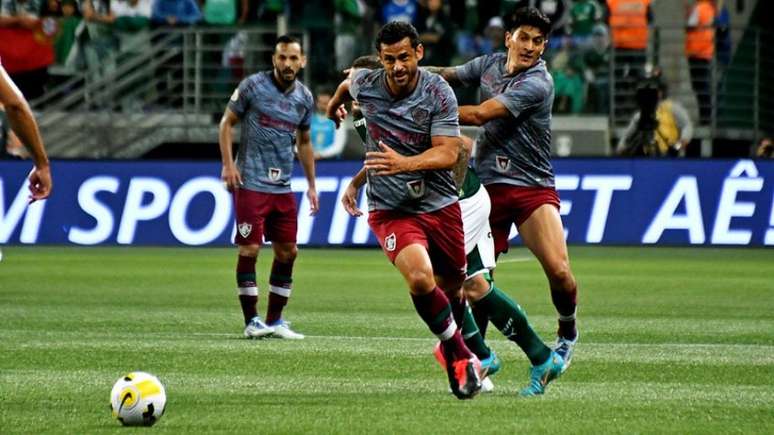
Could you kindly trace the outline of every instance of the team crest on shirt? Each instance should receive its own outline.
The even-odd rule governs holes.
[[[407,182],[408,193],[411,198],[416,199],[423,197],[425,193],[425,185],[424,180],[420,179],[421,180],[414,180]]]
[[[247,238],[250,234],[252,230],[252,225],[245,222],[241,223],[237,226],[237,228],[239,233],[243,238]]]
[[[507,172],[510,166],[510,161],[508,157],[498,155],[497,157],[496,155],[496,169],[500,172]]]
[[[416,123],[421,125],[425,123],[428,119],[429,115],[429,111],[421,107],[415,107],[411,112],[412,117],[415,122]]]
[[[277,181],[281,178],[282,173],[281,169],[277,168],[269,168],[268,173],[269,178],[273,181]]]
[[[396,237],[395,233],[392,233],[386,237],[384,242],[385,248],[386,250],[391,252],[395,250],[396,248]]]

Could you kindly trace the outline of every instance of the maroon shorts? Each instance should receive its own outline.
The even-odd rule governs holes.
[[[411,214],[395,211],[373,211],[369,213],[368,220],[371,229],[374,233],[388,258],[394,263],[396,257],[403,248],[411,244],[420,244],[428,250],[434,273],[441,276],[465,278],[466,260],[464,241],[464,235],[460,210],[458,202],[433,212],[420,214]]]
[[[555,189],[551,187],[523,187],[504,184],[490,184],[485,186],[489,194],[491,202],[490,224],[494,241],[496,254],[507,252],[509,245],[508,239],[512,224],[519,226],[528,219],[535,210],[545,204],[550,204],[559,209],[560,201]]]
[[[295,197],[293,193],[276,194],[259,192],[243,189],[235,189],[233,194],[237,228],[235,243],[239,245],[261,244],[264,235],[266,240],[278,242],[296,242],[297,226],[297,209]]]

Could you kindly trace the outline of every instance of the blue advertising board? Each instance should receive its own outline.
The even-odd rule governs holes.
[[[678,160],[558,159],[554,161],[557,188],[562,201],[561,212],[568,243],[578,244],[774,246],[774,162],[746,160]],[[30,169],[29,162],[0,161],[0,244],[153,245],[223,246],[231,243],[235,230],[231,197],[220,182],[220,163],[122,161],[118,162],[81,162],[57,161],[53,163],[54,192],[50,199],[28,205],[25,178]],[[315,216],[310,216],[309,203],[305,195],[306,181],[298,167],[292,180],[299,206],[298,244],[321,246],[350,246],[377,245],[364,217],[351,218],[338,203],[351,177],[359,168],[360,162],[318,162],[316,182],[322,210]],[[520,243],[514,228],[512,243]],[[361,208],[365,210],[365,198],[361,198]]]

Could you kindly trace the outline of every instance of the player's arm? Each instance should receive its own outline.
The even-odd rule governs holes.
[[[496,99],[492,98],[483,102],[478,105],[468,105],[459,107],[459,121],[461,125],[471,125],[480,126],[491,120],[499,118],[506,118],[512,115],[505,105]]]
[[[357,205],[357,199],[359,190],[366,182],[366,170],[364,166],[352,179],[346,188],[344,194],[342,195],[341,202],[346,211],[352,216],[357,217],[364,215]]]
[[[19,139],[32,156],[34,167],[29,176],[31,196],[31,201],[43,199],[50,195],[52,184],[48,157],[36,122],[29,106],[19,89],[15,86],[3,67],[0,65],[0,103],[4,106],[11,130],[16,133]]]
[[[315,176],[315,162],[313,148],[311,141],[310,129],[307,127],[298,129],[296,136],[298,158],[301,164],[308,183],[307,196],[310,200],[311,214],[316,214],[319,209],[319,201],[316,189]]]
[[[222,161],[222,170],[221,177],[227,189],[232,191],[242,185],[242,180],[241,175],[235,164],[232,151],[233,145],[232,136],[233,138],[233,127],[239,122],[239,118],[230,108],[226,108],[219,124],[219,145]]]
[[[457,162],[452,170],[455,183],[458,189],[461,187],[464,181],[468,166],[469,159],[472,153],[473,145],[473,140],[466,136],[461,136],[462,147],[460,150]]]
[[[337,128],[338,128],[346,115],[346,111],[341,109],[344,104],[353,100],[353,99],[350,93],[351,79],[347,78],[339,84],[326,109],[326,116],[335,122]]]
[[[458,76],[456,67],[441,67],[429,66],[425,68],[427,71],[441,75],[451,86],[460,86],[464,84],[462,80]]]
[[[432,147],[422,153],[411,156],[405,156],[400,154],[381,141],[379,145],[382,151],[375,151],[367,152],[364,167],[369,170],[374,170],[376,175],[390,175],[398,173],[428,170],[437,170],[452,169],[458,161],[460,151],[463,147],[462,142],[458,136],[432,136]]]

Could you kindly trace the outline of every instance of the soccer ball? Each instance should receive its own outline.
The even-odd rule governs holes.
[[[111,402],[112,416],[126,426],[151,426],[159,420],[165,411],[166,395],[164,387],[157,377],[145,372],[136,371],[127,374],[116,381],[111,392]]]

